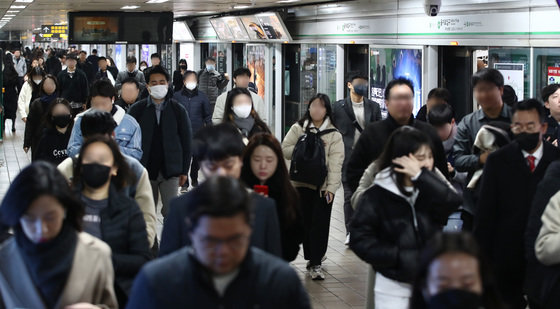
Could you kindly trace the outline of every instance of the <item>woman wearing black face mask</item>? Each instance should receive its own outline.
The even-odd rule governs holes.
[[[74,186],[85,206],[84,231],[103,240],[111,247],[113,264],[115,271],[115,291],[120,307],[125,307],[132,284],[134,278],[142,266],[151,258],[145,224],[142,214],[136,202],[122,193],[121,189],[127,185],[135,181],[133,175],[120,151],[116,142],[109,137],[100,135],[88,138],[82,147],[74,172]]]
[[[185,73],[187,70],[187,63],[185,59],[180,59],[179,61],[179,65],[173,74],[173,82],[174,92],[177,92],[183,89],[183,77]]]
[[[46,127],[40,140],[37,149],[36,160],[44,160],[57,165],[67,158],[67,147],[72,129],[73,122],[70,105],[68,101],[62,98],[57,98],[51,105],[46,115],[45,119]]]
[[[435,235],[422,254],[410,304],[410,309],[501,309],[505,308],[499,297],[493,277],[488,265],[484,259],[481,251],[472,236],[466,233],[440,233]]]

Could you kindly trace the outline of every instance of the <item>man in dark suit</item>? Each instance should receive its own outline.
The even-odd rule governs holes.
[[[393,131],[402,126],[406,125],[414,127],[427,134],[430,138],[434,147],[434,164],[446,177],[448,174],[447,163],[445,154],[442,143],[435,129],[427,123],[415,120],[412,114],[414,102],[414,89],[411,81],[401,77],[388,83],[385,90],[385,101],[388,111],[387,119],[369,124],[361,134],[353,149],[346,171],[346,180],[352,192],[356,191],[360,180],[365,170],[373,161],[377,159],[382,152],[386,142]]]
[[[218,175],[231,177],[236,179],[240,178],[243,163],[242,156],[244,144],[242,139],[236,128],[228,124],[222,124],[215,126],[205,127],[198,131],[194,140],[194,156],[200,163],[200,167],[205,179]],[[262,196],[251,191],[250,196],[253,206],[253,214],[254,220],[252,228],[251,245],[276,256],[282,257],[278,217],[274,200]],[[189,192],[171,201],[169,213],[164,222],[160,247],[160,257],[169,254],[191,244],[187,222],[194,212],[197,205],[194,195]]]
[[[345,99],[335,102],[333,108],[332,120],[343,137],[345,152],[345,158],[342,169],[342,180],[344,192],[344,209],[345,223],[347,230],[353,214],[353,209],[351,205],[352,190],[346,181],[346,168],[354,146],[364,128],[371,123],[381,120],[381,110],[379,104],[367,99],[368,89],[368,81],[367,76],[355,72],[348,75],[346,87],[350,90],[350,95]],[[347,234],[347,239],[345,244],[349,244],[349,234]]]
[[[544,106],[534,98],[515,104],[511,128],[515,136],[515,140],[489,156],[485,165],[482,180],[480,197],[478,203],[478,212],[475,218],[474,233],[482,249],[488,257],[493,267],[501,294],[508,305],[513,309],[524,309],[526,305],[523,289],[526,263],[524,246],[525,232],[532,202],[538,184],[543,178],[546,170],[550,163],[560,158],[560,150],[548,143],[543,141],[543,137],[547,129]]]

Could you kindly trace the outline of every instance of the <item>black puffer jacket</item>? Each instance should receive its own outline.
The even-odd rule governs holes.
[[[452,186],[444,181],[443,177],[425,169],[414,182],[414,186],[418,193],[416,200],[411,205],[412,199],[405,197],[397,188],[389,169],[385,169],[376,176],[373,186],[363,194],[352,220],[350,228],[350,248],[363,260],[372,265],[374,269],[386,277],[401,282],[412,283],[414,277],[419,254],[425,244],[446,222],[449,215],[458,208],[462,201],[461,197],[456,193]]]

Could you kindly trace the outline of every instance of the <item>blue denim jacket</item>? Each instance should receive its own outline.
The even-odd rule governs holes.
[[[142,158],[143,153],[142,148],[142,138],[140,126],[134,118],[126,113],[119,105],[113,105],[116,107],[116,111],[113,115],[114,120],[118,123],[115,129],[116,138],[115,139],[123,153],[132,157],[138,160]],[[91,110],[91,109],[77,115],[75,121],[70,138],[67,151],[69,157],[78,155],[83,143],[83,139],[80,125],[81,123],[81,116]]]

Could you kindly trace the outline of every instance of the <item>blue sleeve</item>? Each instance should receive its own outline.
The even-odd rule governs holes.
[[[80,126],[81,122],[81,117],[77,117],[73,126],[71,134],[67,148],[68,156],[69,157],[74,157],[79,154],[83,141],[82,133],[81,130]]]
[[[156,299],[154,290],[151,286],[148,278],[145,273],[145,269],[142,269],[134,281],[128,301],[126,308],[134,309],[149,308],[158,308],[158,304]]]
[[[129,115],[125,115],[125,118],[122,120],[127,122],[128,129],[132,132],[130,140],[126,144],[122,143],[119,145],[123,153],[131,156],[138,160],[141,160],[143,154],[142,147],[142,138],[141,129],[137,121],[133,117]]]

